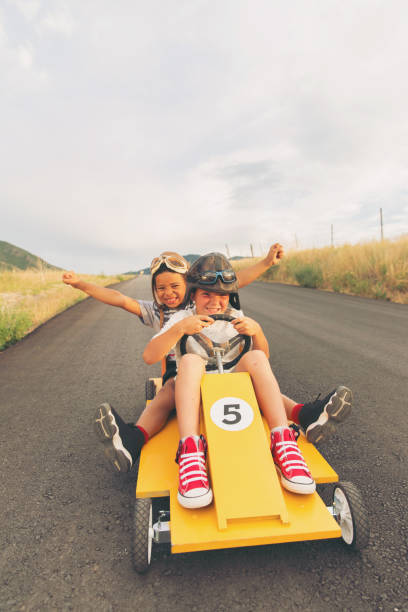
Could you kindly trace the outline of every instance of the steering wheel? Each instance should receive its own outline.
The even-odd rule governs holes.
[[[215,353],[212,347],[223,349],[227,353],[242,342],[244,342],[244,347],[240,354],[229,362],[223,364],[223,367],[228,370],[236,365],[243,355],[249,351],[251,344],[251,337],[244,334],[238,334],[226,342],[220,343],[210,341],[212,346],[204,340],[200,334],[192,334],[191,337],[195,339],[198,344],[204,349],[208,356],[208,360],[215,357]],[[216,321],[219,320],[229,322],[233,321],[236,317],[224,313],[220,314],[209,315]],[[187,353],[186,343],[190,335],[186,334],[180,339],[180,351],[182,355]],[[212,371],[217,369],[217,364],[207,362],[206,367],[206,371]]]

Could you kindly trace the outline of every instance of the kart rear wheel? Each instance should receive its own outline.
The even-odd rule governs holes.
[[[370,530],[368,515],[362,496],[358,488],[353,483],[344,481],[336,484],[333,490],[333,500],[334,516],[336,520],[340,525],[342,538],[346,545],[357,551],[361,550],[369,544]]]
[[[155,397],[156,393],[156,385],[154,379],[150,378],[145,382],[145,391],[146,401],[151,400]]]
[[[152,500],[149,498],[136,498],[134,507],[133,528],[132,555],[134,569],[139,573],[145,573],[149,568],[151,561],[151,557],[153,538],[152,515]]]

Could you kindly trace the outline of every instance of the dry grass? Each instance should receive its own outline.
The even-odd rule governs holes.
[[[243,268],[253,265],[262,259],[261,257],[255,257],[253,258],[245,258],[237,260],[233,260],[230,262],[234,269],[237,271]]]
[[[62,272],[57,270],[0,270],[0,350],[12,344],[46,321],[75,303],[88,297],[83,292],[76,290],[62,282]],[[127,276],[103,276],[81,275],[81,278],[93,283],[104,286],[125,280]]]
[[[364,243],[355,245],[345,245],[334,248],[313,249],[302,251],[290,251],[279,266],[272,268],[263,275],[262,279],[288,283],[374,298],[408,304],[408,236],[403,236],[396,240]],[[234,267],[255,263],[258,259],[233,261]]]

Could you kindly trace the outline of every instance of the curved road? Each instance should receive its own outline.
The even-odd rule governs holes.
[[[110,471],[90,426],[95,405],[108,400],[131,421],[143,407],[145,378],[159,369],[145,367],[139,354],[151,334],[133,315],[88,299],[53,319],[17,345],[0,354],[1,475],[0,610],[162,611],[237,610],[408,610],[407,507],[407,457],[408,441],[407,408],[408,306],[393,304],[275,284],[257,283],[241,292],[241,301],[247,314],[260,321],[271,344],[271,363],[284,392],[299,401],[313,399],[319,392],[326,393],[341,382],[353,388],[355,396],[354,414],[320,450],[344,480],[352,480],[363,492],[368,506],[372,531],[371,545],[361,554],[350,553],[339,540],[299,543],[169,556],[166,550],[155,550],[151,570],[145,577],[133,573],[130,555],[131,515],[136,473],[119,475]],[[149,298],[149,279],[139,278],[122,284],[122,291],[134,297]],[[322,489],[323,498],[329,495],[327,487]]]

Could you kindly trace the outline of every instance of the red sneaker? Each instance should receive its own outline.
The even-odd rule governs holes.
[[[288,490],[295,493],[306,494],[310,494],[314,492],[316,488],[315,483],[299,449],[293,431],[288,427],[282,427],[271,432],[271,450],[276,467],[280,475],[282,485]]]
[[[178,501],[183,507],[190,508],[198,508],[206,506],[210,504],[213,496],[212,491],[209,485],[206,469],[206,461],[207,445],[203,436],[188,436],[184,442],[180,442],[176,457],[176,461],[179,465],[179,478]]]

